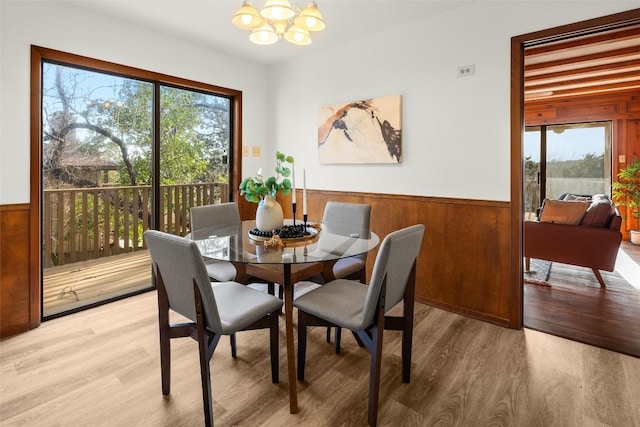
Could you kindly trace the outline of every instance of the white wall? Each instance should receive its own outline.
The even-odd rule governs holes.
[[[267,118],[265,113],[268,109],[266,89],[267,69],[263,66],[221,54],[153,32],[95,14],[87,10],[56,1],[22,1],[0,0],[0,204],[29,203],[29,137],[30,44],[68,52],[243,91],[243,134],[246,145],[265,145],[267,132]],[[253,170],[258,163],[252,158],[245,160],[244,170]]]
[[[608,1],[486,1],[459,8],[422,21],[347,43],[334,49],[275,66],[270,71],[274,112],[271,138],[276,148],[296,158],[297,169],[307,168],[307,188],[435,196],[508,201],[510,197],[510,40],[514,36],[640,7],[640,1]],[[320,106],[336,104],[399,93],[403,98],[402,163],[397,165],[320,165],[317,154],[317,112]],[[457,66],[475,64],[475,76],[461,78],[456,77]]]
[[[512,36],[640,7],[640,1],[483,1],[396,29],[360,39],[335,48],[271,67],[266,81],[265,67],[211,51],[55,1],[0,1],[0,204],[29,203],[29,57],[31,44],[65,51],[231,88],[243,90],[243,144],[263,146],[262,157],[245,159],[243,163],[244,176],[252,175],[259,166],[269,171],[274,165],[273,153],[278,149],[296,158],[297,169],[307,168],[307,188],[499,200],[509,200],[509,124],[510,40]],[[317,158],[317,113],[319,106],[394,94],[403,95],[403,162],[399,165],[319,165]],[[474,77],[456,78],[456,66],[476,64],[476,73]]]

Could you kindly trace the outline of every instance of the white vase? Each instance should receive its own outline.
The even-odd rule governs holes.
[[[256,214],[256,227],[261,231],[268,232],[282,228],[284,217],[282,208],[273,196],[267,195],[264,199],[259,202]]]
[[[630,241],[631,243],[636,245],[640,245],[640,231],[632,230],[630,232]]]

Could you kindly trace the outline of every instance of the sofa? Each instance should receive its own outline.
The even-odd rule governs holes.
[[[564,194],[558,199],[545,199],[536,220],[524,222],[524,246],[525,268],[529,272],[530,259],[533,258],[591,268],[602,288],[607,287],[599,270],[613,271],[622,238],[621,227],[622,219],[611,199],[605,195],[586,196],[582,195]]]

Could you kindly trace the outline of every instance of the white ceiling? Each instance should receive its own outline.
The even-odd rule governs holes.
[[[242,4],[242,0],[65,0],[69,3],[140,26],[237,56],[265,64],[272,64],[288,60],[312,52],[333,47],[345,42],[441,13],[441,12],[466,5],[478,0],[315,0],[325,19],[326,30],[312,35],[313,43],[307,46],[296,46],[282,40],[273,45],[259,46],[248,41],[249,31],[241,30],[231,25],[231,17]],[[258,8],[264,4],[264,0],[253,0],[253,4]],[[308,0],[295,1],[299,6],[305,6]]]

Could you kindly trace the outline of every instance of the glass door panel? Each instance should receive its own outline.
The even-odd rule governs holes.
[[[42,203],[43,317],[49,317],[150,288],[150,261],[141,235],[150,223],[150,190],[149,179],[152,118],[153,84],[92,71],[45,62],[43,66],[42,93]]]
[[[160,215],[158,229],[174,234],[183,236],[190,233],[189,213],[190,207],[230,201],[229,177],[230,127],[230,98],[172,87],[162,86],[160,90]]]
[[[534,128],[528,128],[525,132],[523,152],[524,154],[524,172],[523,189],[524,211],[525,220],[531,220],[536,218],[536,212],[541,203],[541,180],[542,176],[541,171],[540,153],[541,149],[541,134],[539,126]]]
[[[524,163],[524,186],[523,191],[525,220],[536,218],[536,212],[545,198],[556,199],[565,193],[584,195],[604,194],[611,195],[612,174],[611,157],[611,122],[596,122],[592,123],[567,124],[548,126],[526,127],[523,147]]]

